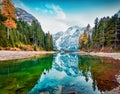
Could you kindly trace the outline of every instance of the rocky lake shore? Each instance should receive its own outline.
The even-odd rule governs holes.
[[[52,51],[0,51],[0,61],[14,60],[25,59],[38,56],[41,55],[55,53]]]

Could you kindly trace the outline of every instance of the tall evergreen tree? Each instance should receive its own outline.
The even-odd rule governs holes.
[[[93,42],[93,48],[96,48],[97,47],[99,43],[99,38],[98,40],[99,36],[97,36],[98,30],[98,23],[99,25],[98,20],[100,19],[96,18],[94,24],[95,22],[95,25],[92,36]]]
[[[52,37],[49,32],[47,34],[46,32],[45,40],[46,50],[53,50],[53,46]]]

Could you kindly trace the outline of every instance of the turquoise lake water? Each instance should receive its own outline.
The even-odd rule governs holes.
[[[46,56],[34,58],[26,60],[9,61],[5,62],[0,62],[0,94],[100,94],[107,91],[111,91],[112,89],[116,88],[120,85],[117,81],[116,77],[119,73],[120,69],[120,63],[117,61],[107,58],[103,58],[95,57],[87,55],[83,56],[75,54],[65,53],[67,54],[63,54],[57,53],[59,54],[44,55]]]

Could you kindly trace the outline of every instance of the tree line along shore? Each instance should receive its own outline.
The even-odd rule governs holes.
[[[95,19],[94,24],[95,24],[93,28],[90,28],[92,27],[88,24],[85,31],[84,32],[79,38],[79,48],[84,51],[89,51],[104,52],[120,52],[120,14],[119,16],[120,11],[119,9],[118,13],[117,13],[111,17],[107,16],[108,17],[99,18],[101,19],[97,18]]]

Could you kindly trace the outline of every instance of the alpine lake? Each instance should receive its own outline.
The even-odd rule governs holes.
[[[32,58],[24,60],[18,60],[6,61],[0,62],[0,94],[115,94],[113,93],[109,93],[116,89],[118,89],[117,93],[120,94],[120,61],[111,59],[109,58],[104,58],[95,56],[85,55],[81,55],[70,53],[63,53],[65,54],[60,53],[57,53],[53,54],[49,54],[39,57]]]

